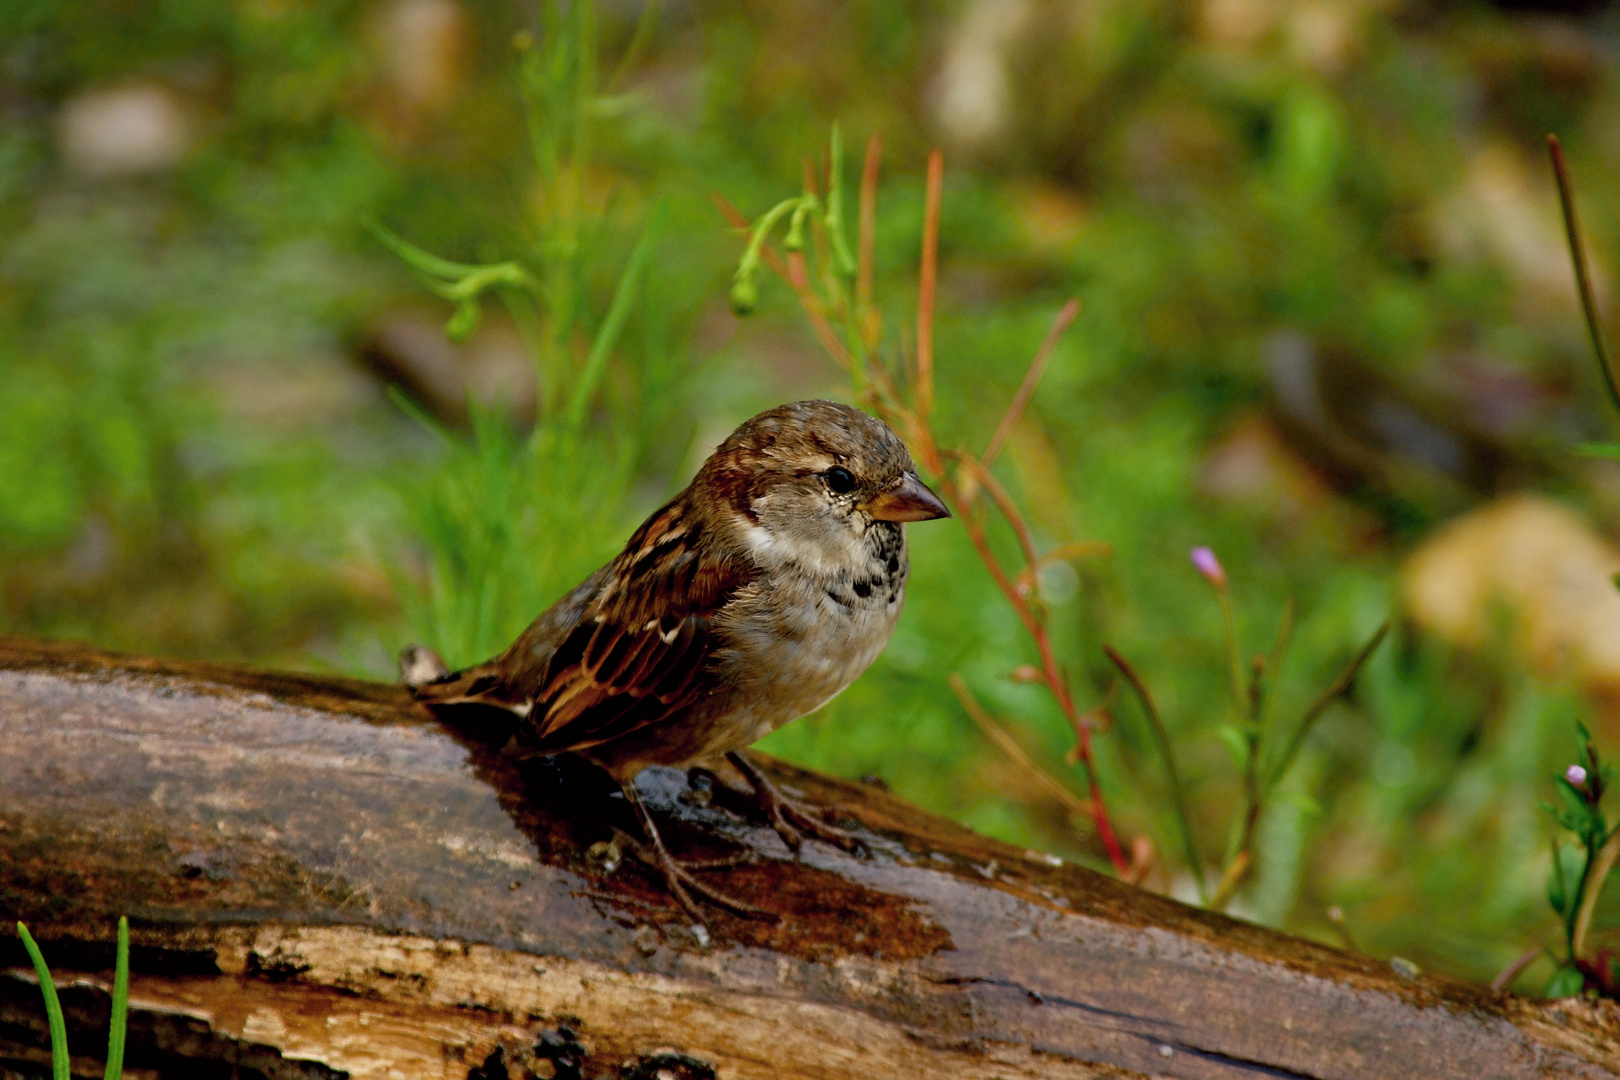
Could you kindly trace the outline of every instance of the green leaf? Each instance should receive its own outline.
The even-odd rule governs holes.
[[[1292,806],[1307,820],[1319,819],[1323,816],[1324,811],[1320,803],[1307,792],[1289,789],[1285,789],[1276,793],[1274,802]]]
[[[1577,450],[1581,453],[1591,456],[1602,457],[1620,460],[1620,444],[1612,443],[1586,443],[1577,445]]]
[[[1592,824],[1593,809],[1584,796],[1565,777],[1559,776],[1555,778],[1555,785],[1564,804],[1564,811],[1555,815],[1562,824],[1584,836]]]
[[[17,926],[19,935],[34,966],[44,1000],[51,1040],[53,1080],[70,1080],[70,1063],[66,1039],[64,1019],[56,989],[39,948],[24,924],[18,921]]]
[[[1582,973],[1571,965],[1566,965],[1558,969],[1551,977],[1543,989],[1543,997],[1550,999],[1559,999],[1579,995],[1583,990],[1585,981]]]
[[[1230,755],[1237,770],[1241,772],[1246,769],[1249,755],[1249,741],[1247,735],[1235,726],[1227,724],[1217,727],[1216,734]]]
[[[1553,857],[1549,868],[1547,884],[1547,899],[1554,911],[1562,918],[1567,916],[1568,894],[1558,843],[1553,843]]]
[[[567,415],[570,422],[577,425],[582,422],[591,396],[604,374],[608,358],[629,316],[632,303],[669,216],[668,202],[664,201],[655,209],[622,274],[607,314],[596,335],[584,367],[570,399]]]

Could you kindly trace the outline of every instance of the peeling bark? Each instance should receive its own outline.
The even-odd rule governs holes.
[[[812,841],[796,859],[768,826],[730,811],[724,783],[707,802],[675,771],[650,770],[640,785],[682,857],[751,854],[753,862],[715,873],[727,892],[785,915],[779,925],[714,913],[706,936],[693,931],[652,876],[630,861],[612,870],[587,854],[616,827],[634,833],[633,816],[608,779],[570,758],[515,765],[496,753],[505,732],[482,713],[441,722],[392,685],[106,654],[76,646],[0,638],[0,917],[27,921],[62,980],[77,1074],[100,1075],[115,920],[128,913],[134,938],[129,1076],[312,1078],[797,1078],[1368,1077],[1620,1077],[1620,1024],[1607,1004],[1539,1004],[1438,975],[1404,977],[1384,964],[1174,903],[1068,864],[979,837],[877,790],[758,759],[778,782],[842,813],[872,849],[864,860]],[[17,939],[0,935],[0,1074],[42,1075],[48,1045],[38,991]]]

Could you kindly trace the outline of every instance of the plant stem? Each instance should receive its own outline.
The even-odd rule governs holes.
[[[1240,714],[1245,711],[1245,698],[1236,630],[1234,605],[1230,593],[1230,586],[1224,582],[1216,587],[1217,597],[1223,620],[1224,643],[1233,700]]]
[[[1208,903],[1208,890],[1203,868],[1192,834],[1189,815],[1170,739],[1159,712],[1145,682],[1123,656],[1111,646],[1105,644],[1102,649],[1121,673],[1136,695],[1148,720],[1163,761],[1170,787],[1185,859],[1196,884],[1201,905]]]
[[[1283,754],[1266,780],[1264,788],[1268,791],[1277,784],[1285,773],[1313,725],[1333,702],[1346,692],[1361,669],[1387,635],[1390,623],[1384,622],[1328,687],[1323,690],[1306,710],[1300,723],[1294,732]]]
[[[1493,991],[1500,992],[1504,990],[1536,959],[1546,951],[1543,946],[1538,945],[1527,950],[1518,957],[1492,979],[1490,986]]]
[[[1052,777],[1037,765],[1006,729],[991,716],[976,699],[960,674],[954,672],[949,678],[949,685],[969,715],[987,736],[1016,764],[1070,813],[1088,818],[1094,817],[1094,808]]]
[[[1620,380],[1604,342],[1588,266],[1581,239],[1571,179],[1561,145],[1556,136],[1549,134],[1547,138],[1549,152],[1560,198],[1566,234],[1583,311],[1599,366],[1612,402],[1620,411]]]
[[[1570,940],[1571,960],[1578,959],[1584,950],[1585,940],[1597,903],[1607,877],[1620,855],[1620,828],[1617,828],[1608,838],[1593,858],[1589,858],[1586,871],[1583,875],[1581,903],[1573,927]]]
[[[932,414],[934,399],[933,327],[937,285],[938,242],[943,180],[943,154],[937,149],[930,153],[927,166],[924,227],[919,288],[917,359],[917,412],[925,419]]]
[[[1239,885],[1247,874],[1253,860],[1249,851],[1245,849],[1239,851],[1227,867],[1208,906],[1213,911],[1224,911]]]
[[[1056,345],[1081,311],[1080,300],[1072,297],[1061,309],[1036,354],[1026,374],[980,460],[987,470],[993,465],[1031,399]]]

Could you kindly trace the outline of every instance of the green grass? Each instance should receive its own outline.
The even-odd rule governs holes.
[[[129,930],[127,917],[120,917],[118,929],[108,1045],[104,1075],[105,1080],[119,1080],[123,1072],[128,1004],[129,960]],[[16,926],[20,938],[33,964],[40,987],[46,1012],[51,1044],[53,1080],[69,1080],[71,1063],[67,1042],[65,1021],[53,979],[41,952],[26,926],[19,922]]]

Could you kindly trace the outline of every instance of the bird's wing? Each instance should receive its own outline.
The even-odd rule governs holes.
[[[715,616],[752,576],[748,568],[718,555],[679,499],[654,514],[631,539],[624,552],[599,575],[589,598],[573,606],[574,617],[559,625],[556,619],[537,619],[538,641],[526,634],[489,671],[501,677],[487,689],[507,707],[527,715],[528,729],[520,741],[535,750],[546,752],[589,747],[664,719],[686,707],[712,688],[704,672],[717,645]]]

